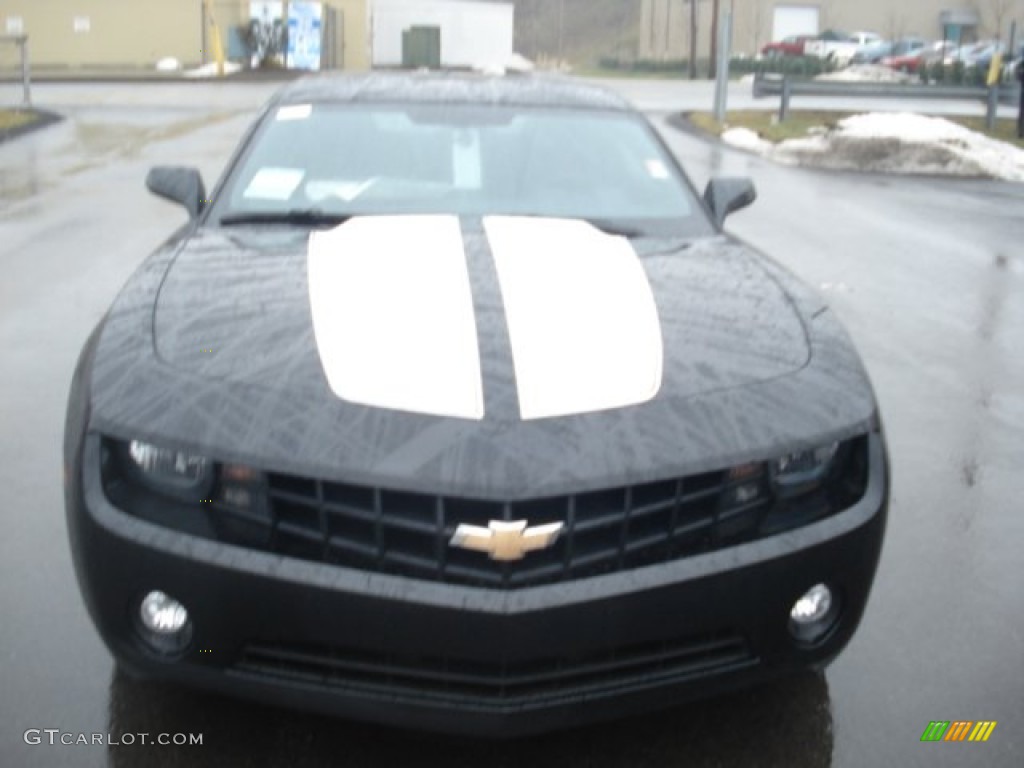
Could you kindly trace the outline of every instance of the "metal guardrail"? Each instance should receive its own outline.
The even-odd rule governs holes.
[[[28,35],[12,35],[4,34],[0,36],[0,43],[5,42],[12,42],[20,48],[20,61],[21,77],[23,89],[23,106],[27,108],[31,106],[30,68],[29,60],[28,41]]]
[[[987,86],[961,86],[828,81],[755,76],[753,87],[753,98],[780,96],[779,121],[784,122],[788,114],[790,101],[794,95],[829,97],[893,98],[907,100],[964,100],[985,102],[987,110],[986,119],[990,130],[994,127],[997,107],[1000,101],[1013,102],[1017,89],[1016,85]]]

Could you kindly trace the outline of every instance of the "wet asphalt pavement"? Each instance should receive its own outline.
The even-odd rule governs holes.
[[[511,744],[464,744],[421,737],[135,682],[117,675],[80,602],[67,547],[62,498],[60,449],[67,392],[79,348],[132,270],[185,216],[144,191],[144,172],[152,164],[195,164],[211,184],[257,108],[274,88],[268,84],[48,85],[36,87],[36,102],[66,115],[65,122],[0,146],[0,510],[0,766],[316,766],[734,766],[1019,766],[1024,764],[1024,219],[1024,185],[983,181],[863,176],[778,167],[672,128],[662,109],[708,109],[711,89],[681,83],[625,83],[620,87],[649,110],[700,188],[711,174],[753,176],[760,201],[730,220],[730,229],[783,263],[824,293],[857,342],[877,389],[888,435],[894,480],[887,537],[872,598],[858,636],[825,675],[812,675],[643,718]],[[78,734],[203,733],[203,746],[69,746],[25,743],[27,728]],[[999,723],[987,744],[921,744],[920,737],[930,720],[995,720]]]

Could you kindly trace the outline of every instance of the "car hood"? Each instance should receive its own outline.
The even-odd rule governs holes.
[[[222,458],[354,481],[465,494],[513,497],[715,468],[818,436],[824,438],[863,430],[875,411],[869,384],[845,335],[812,296],[787,274],[747,247],[722,236],[695,241],[612,238],[581,222],[530,220],[448,221],[445,236],[433,216],[416,221],[353,220],[330,232],[313,234],[264,228],[200,229],[178,247],[156,255],[112,308],[97,356],[93,408],[105,431],[190,445]],[[147,348],[137,349],[148,306]],[[128,377],[124,356],[137,347]]]
[[[564,379],[579,377],[569,397],[549,405],[561,393],[533,392],[544,418],[637,403],[628,401],[684,397],[776,378],[806,365],[809,353],[804,327],[787,296],[747,252],[718,239],[685,246],[655,239],[633,244],[581,226],[557,233],[558,252],[544,253],[549,227],[538,221],[523,235],[468,229],[423,253],[421,239],[443,240],[428,222],[410,237],[387,238],[395,226],[382,217],[356,237],[327,243],[322,254],[304,237],[276,243],[213,232],[191,239],[175,260],[160,291],[155,314],[156,350],[165,363],[200,376],[275,387],[287,386],[281,371],[302,369],[323,383],[322,397],[409,411],[495,420],[520,420],[523,404],[496,402],[491,390],[527,398],[524,388],[565,389]],[[465,397],[487,396],[489,408],[460,408],[461,403],[421,394],[429,387],[476,390]],[[633,373],[643,378],[634,397],[619,380]],[[620,387],[605,400],[592,394],[611,385]],[[601,252],[610,246],[633,251],[622,256]],[[322,261],[351,262],[349,267],[325,268]],[[383,394],[373,391],[397,386],[403,391]],[[550,378],[537,369],[545,366],[557,370]],[[352,220],[340,230],[354,229],[361,222]]]

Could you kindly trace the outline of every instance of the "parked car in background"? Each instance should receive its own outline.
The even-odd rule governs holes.
[[[894,43],[887,41],[876,41],[860,48],[853,56],[850,63],[853,64],[876,64],[883,58],[892,54]]]
[[[975,51],[971,59],[967,64],[972,67],[986,72],[990,67],[994,58],[998,55],[1005,56],[1007,50],[1004,43],[997,41],[988,41],[979,49]]]
[[[1024,66],[1024,42],[1017,47],[1015,53],[1011,56],[1004,57],[1003,74],[1003,78],[1004,82],[1016,82],[1018,74],[1018,67]]]
[[[761,54],[766,57],[773,58],[785,56],[801,56],[805,55],[805,46],[807,41],[815,39],[813,35],[797,35],[784,38],[782,40],[769,43],[762,48]]]
[[[881,36],[870,32],[856,32],[850,35],[830,30],[822,34],[818,39],[808,42],[805,46],[805,54],[829,60],[841,67],[848,65],[860,50],[868,46],[885,42]]]
[[[915,38],[907,38],[898,41],[894,44],[890,54],[882,58],[879,63],[901,72],[908,73],[917,73],[925,62],[941,54],[940,49],[934,46],[942,46],[944,43],[929,44],[923,40]]]
[[[965,67],[975,66],[979,58],[984,56],[989,47],[993,45],[993,41],[978,41],[952,48],[945,56],[942,62],[947,66],[951,66],[958,62],[962,63]],[[991,55],[988,56],[990,61]]]

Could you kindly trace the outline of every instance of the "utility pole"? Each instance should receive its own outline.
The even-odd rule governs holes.
[[[691,9],[690,20],[690,49],[689,72],[689,79],[694,80],[697,76],[697,39],[698,21],[697,4],[698,0],[690,0]]]
[[[718,42],[718,56],[714,111],[715,120],[719,123],[724,123],[727,109],[727,94],[729,75],[729,67],[731,55],[733,17],[732,12],[727,9],[722,9],[722,22],[719,29],[721,38]]]
[[[710,41],[709,74],[709,79],[715,79],[718,66],[719,24],[720,4],[720,0],[713,0],[712,5],[712,17]]]
[[[558,47],[559,67],[561,68],[564,57],[564,6],[565,0],[559,0],[559,12],[558,35]]]

